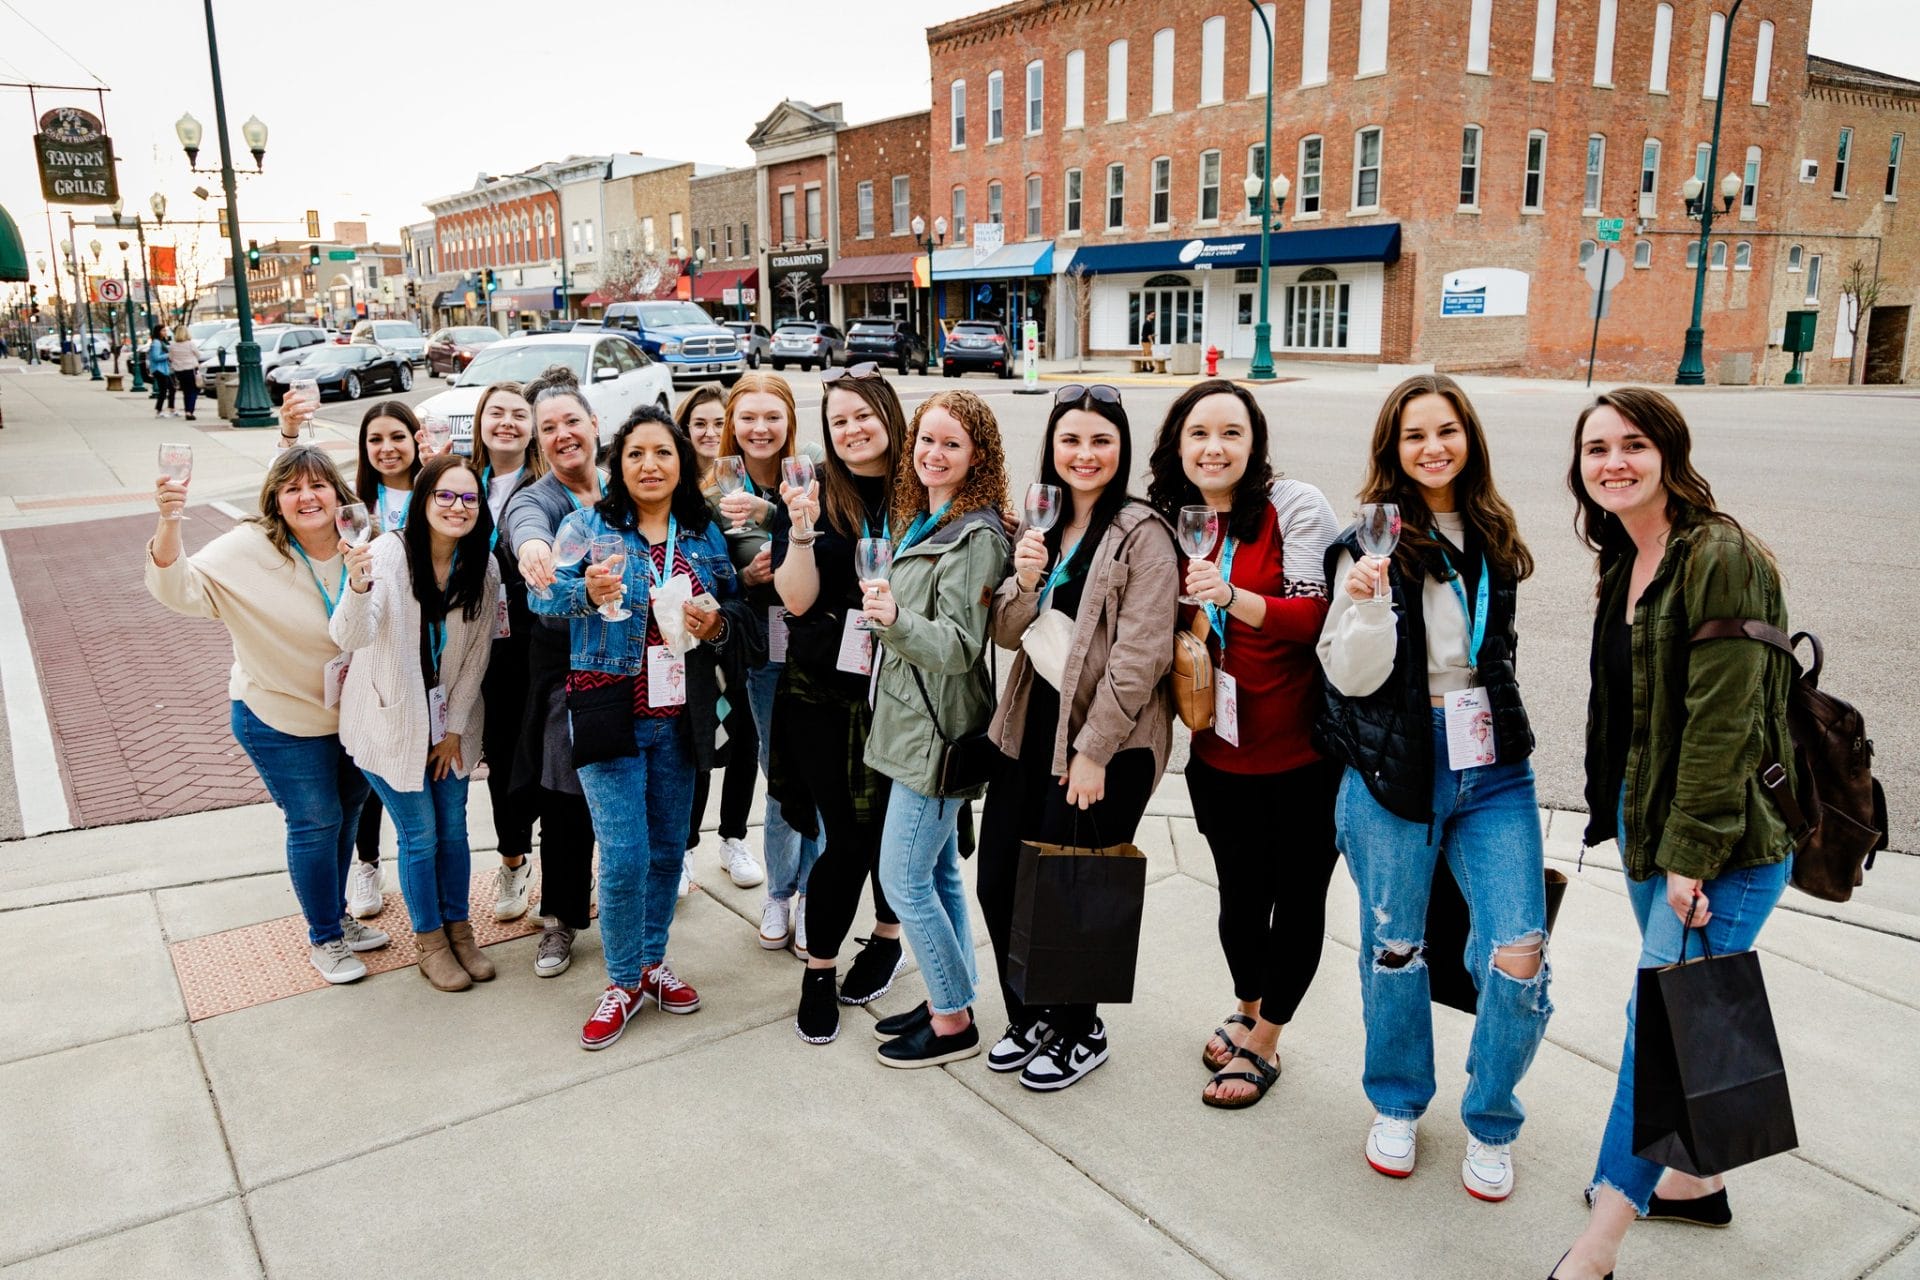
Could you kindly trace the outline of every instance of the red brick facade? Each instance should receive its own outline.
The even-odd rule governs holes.
[[[911,218],[917,214],[929,219],[929,171],[928,148],[930,114],[924,111],[846,128],[837,133],[839,246],[842,257],[915,252],[916,246],[910,231]],[[903,177],[908,181],[905,214],[896,227],[893,208],[894,180]],[[862,234],[860,211],[860,185],[871,184],[871,226]]]
[[[442,269],[449,271],[471,271],[488,266],[507,267],[552,260],[559,254],[560,238],[564,233],[557,199],[552,193],[544,192],[533,196],[491,203],[484,209],[438,217],[434,222]],[[551,219],[551,234],[544,228]]]

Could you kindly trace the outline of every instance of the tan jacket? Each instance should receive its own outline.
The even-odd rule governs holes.
[[[1118,512],[1096,548],[1076,619],[1062,683],[1072,691],[1068,713],[1056,728],[1051,773],[1065,776],[1070,749],[1104,766],[1121,750],[1144,747],[1153,751],[1155,785],[1166,767],[1171,741],[1173,710],[1165,678],[1171,667],[1180,587],[1178,557],[1169,525],[1145,504],[1134,500]],[[1018,652],[988,731],[994,742],[1009,758],[1020,755],[1031,689],[1037,677],[1023,650]],[[1017,575],[1009,575],[996,592],[990,606],[990,632],[997,645],[1018,649],[1020,638],[1039,612],[1039,592],[1022,590]]]

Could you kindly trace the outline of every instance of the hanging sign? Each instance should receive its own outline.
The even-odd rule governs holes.
[[[44,198],[50,203],[77,205],[111,205],[119,199],[113,147],[98,116],[75,107],[59,107],[42,114],[34,140]]]

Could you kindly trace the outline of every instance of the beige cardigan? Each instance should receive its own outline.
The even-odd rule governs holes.
[[[353,656],[340,702],[339,736],[343,747],[363,770],[377,775],[396,791],[418,791],[424,788],[429,741],[428,700],[420,657],[421,610],[413,594],[403,535],[396,532],[377,537],[372,547],[372,586],[364,593],[349,590],[330,622],[333,639]],[[449,614],[440,676],[448,701],[448,732],[461,738],[459,776],[466,777],[481,758],[483,714],[481,687],[490,654],[500,577],[496,559],[488,555],[483,604],[471,621],[459,609]]]

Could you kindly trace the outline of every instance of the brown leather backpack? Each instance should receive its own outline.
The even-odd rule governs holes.
[[[1188,729],[1197,732],[1212,728],[1215,697],[1213,667],[1206,640],[1210,628],[1205,610],[1197,610],[1190,628],[1175,631],[1172,667],[1167,679],[1172,692],[1176,714]]]

